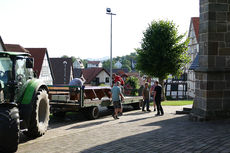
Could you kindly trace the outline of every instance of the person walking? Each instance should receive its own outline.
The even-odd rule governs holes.
[[[155,81],[154,97],[157,107],[157,112],[156,116],[163,115],[164,115],[164,113],[163,109],[161,105],[161,97],[162,87],[160,86],[158,81]]]
[[[120,86],[120,82],[118,80],[115,85],[113,87],[111,91],[112,93],[112,98],[114,109],[114,114],[112,115],[114,119],[119,119],[118,117],[118,113],[122,113],[122,106],[121,101],[123,101],[124,97],[121,91],[121,88],[118,86]]]
[[[142,95],[143,95],[143,100],[142,111],[145,111],[145,106],[146,104],[146,108],[148,112],[152,111],[149,109],[149,99],[150,93],[147,81],[145,84],[145,87],[144,87]]]

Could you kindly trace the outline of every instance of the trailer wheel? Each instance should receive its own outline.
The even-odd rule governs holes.
[[[134,108],[132,109],[139,110],[140,108],[140,102],[135,103],[131,104],[131,106]]]
[[[53,116],[58,117],[65,117],[66,112],[53,112],[53,114],[52,112]]]
[[[36,138],[40,136],[44,135],[47,130],[48,126],[50,112],[49,109],[49,102],[48,95],[46,90],[41,90],[43,91],[38,91],[37,94],[32,101],[33,105],[33,108],[31,116],[30,125],[28,125],[28,131],[25,131],[24,134],[29,137],[34,138]]]
[[[0,109],[0,152],[16,152],[18,147],[19,139],[19,112],[17,107],[10,107],[9,109],[9,106],[1,106]]]
[[[86,114],[87,118],[91,119],[95,119],[99,118],[99,108],[96,106],[92,107],[87,108],[86,112],[87,110]]]

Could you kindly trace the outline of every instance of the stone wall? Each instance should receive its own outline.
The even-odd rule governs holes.
[[[230,0],[200,0],[200,13],[199,46],[199,67],[196,71],[196,85],[195,94],[196,94],[193,106],[193,110],[190,116],[197,118],[207,120],[230,117],[230,11]]]

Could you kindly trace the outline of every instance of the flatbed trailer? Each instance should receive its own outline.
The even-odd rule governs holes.
[[[95,119],[99,117],[99,111],[98,107],[100,106],[102,107],[113,108],[113,105],[111,97],[111,88],[109,87],[105,87],[85,86],[81,87],[77,86],[48,86],[49,92],[49,96],[51,109],[51,113],[55,116],[64,116],[66,112],[73,112],[80,111],[84,113],[89,119]],[[122,103],[124,105],[132,105],[135,109],[139,109],[142,101],[142,97],[140,96],[125,96],[125,97]],[[71,92],[74,88],[77,92]]]

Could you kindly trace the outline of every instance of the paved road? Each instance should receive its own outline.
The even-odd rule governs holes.
[[[143,113],[140,111],[133,111],[127,112],[118,120],[114,120],[111,116],[103,117],[103,118],[91,121],[77,122],[70,122],[66,121],[63,123],[53,125],[44,136],[37,139],[23,142],[19,146],[18,153],[75,153],[79,152],[86,153],[98,152],[115,153],[119,152],[123,153],[160,152],[178,153],[187,152],[205,152],[209,153],[218,152],[230,152],[230,120],[217,121],[213,122],[193,122],[188,120],[188,116],[184,115],[175,115],[175,111],[183,108],[176,106],[166,106],[165,109],[165,115],[161,116],[155,117],[155,112],[147,113]]]

